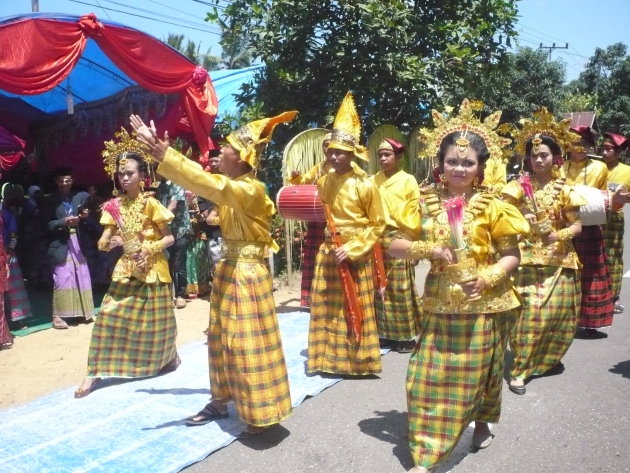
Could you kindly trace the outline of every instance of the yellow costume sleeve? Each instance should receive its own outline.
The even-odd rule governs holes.
[[[527,221],[516,207],[508,203],[496,199],[490,204],[489,209],[490,231],[493,241],[508,237],[516,237],[520,235],[527,235],[530,231],[530,227]]]
[[[109,213],[109,212],[103,210],[101,214],[101,217],[99,223],[103,226],[116,226],[116,223]]]
[[[523,198],[523,193],[522,188],[520,184],[517,180],[513,180],[505,185],[501,190],[501,194],[504,200],[509,203],[516,206],[520,205],[521,201]]]
[[[330,170],[330,165],[325,161],[321,161],[323,162],[318,163],[305,173],[298,176],[289,178],[289,183],[292,185],[315,184],[317,180],[325,174]]]
[[[145,212],[151,222],[158,226],[162,226],[171,222],[174,218],[173,213],[165,207],[158,201],[154,197],[150,197],[147,199]]]

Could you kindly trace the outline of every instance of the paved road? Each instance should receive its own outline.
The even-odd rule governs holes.
[[[564,360],[565,370],[562,374],[532,380],[528,385],[526,396],[515,396],[504,385],[502,421],[493,428],[496,437],[491,447],[478,453],[468,453],[470,431],[461,441],[449,464],[441,466],[435,472],[476,473],[530,473],[615,473],[630,472],[630,279],[624,279],[621,301],[628,309],[625,314],[617,315],[611,328],[605,329],[605,338],[593,340],[576,338]],[[401,473],[412,466],[408,451],[406,435],[406,405],[404,381],[408,355],[390,353],[383,357],[383,372],[378,378],[342,381],[296,408],[292,417],[265,438],[234,443],[186,469],[186,473],[216,472],[263,473],[267,472],[282,473],[313,472],[338,473],[356,472],[375,473]],[[630,269],[630,251],[626,251],[626,270]],[[627,218],[626,241],[630,232]]]

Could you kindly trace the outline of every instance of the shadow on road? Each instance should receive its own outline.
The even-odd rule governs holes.
[[[393,454],[400,462],[403,467],[407,470],[414,466],[409,453],[407,430],[408,422],[406,412],[401,412],[393,410],[384,412],[376,411],[376,417],[362,420],[358,424],[361,431],[366,434],[385,442],[393,444]]]
[[[630,360],[628,360],[620,362],[613,366],[613,368],[609,369],[610,372],[615,374],[619,374],[626,378],[630,379]]]

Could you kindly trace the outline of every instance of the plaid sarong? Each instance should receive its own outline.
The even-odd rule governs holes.
[[[314,271],[316,255],[322,242],[324,241],[324,236],[325,222],[309,222],[307,225],[307,232],[304,240],[303,249],[302,269],[301,290],[301,301],[300,305],[303,307],[310,307],[311,303],[310,301],[311,289]]]
[[[406,341],[413,339],[419,331],[419,327],[421,312],[419,297],[415,283],[415,269],[409,260],[396,259],[384,252],[384,261],[387,281],[385,302],[377,293],[375,300],[375,305],[379,337],[387,340]]]
[[[516,312],[509,311],[495,314],[438,314],[424,312],[423,325],[419,340],[409,362],[406,381],[409,423],[409,444],[414,464],[429,468],[444,460],[451,452],[470,423],[476,420],[495,423],[499,420],[501,407],[501,396],[504,356],[510,328]]]
[[[91,280],[87,261],[81,250],[76,232],[72,233],[69,238],[66,262],[54,266],[53,273],[53,294],[52,315],[64,318],[72,318],[81,317],[88,320],[93,316],[94,305],[93,300]]]
[[[16,255],[8,255],[9,269],[8,291],[6,298],[6,305],[5,309],[9,318],[13,321],[24,319],[32,316],[31,306],[25,286],[23,276]]]
[[[614,300],[618,300],[621,289],[623,274],[623,249],[624,223],[624,217],[623,212],[614,212],[606,225],[602,226],[604,237],[604,243],[609,271],[611,277],[612,289]]]
[[[287,372],[272,291],[272,279],[263,261],[237,261],[222,259],[216,266],[210,302],[210,319],[208,331],[209,372],[212,398],[226,402],[233,399],[240,419],[248,424],[261,427],[278,423],[288,417],[292,411]]]
[[[197,237],[193,237],[189,243],[186,254],[186,267],[187,279],[186,294],[198,296],[206,294],[209,290],[210,273],[207,241]]]
[[[170,283],[148,284],[133,278],[125,281],[112,280],[108,291],[104,298],[93,328],[89,351],[87,377],[111,377],[132,378],[154,376],[166,365],[176,358],[176,340],[177,330],[170,287]]]
[[[574,247],[583,266],[581,277],[581,312],[578,326],[585,328],[599,328],[612,325],[614,303],[610,276],[606,262],[602,231],[599,226],[583,226],[581,234],[573,239]]]
[[[512,378],[526,379],[534,374],[542,375],[557,364],[562,358],[571,344],[577,328],[581,295],[579,276],[577,270],[567,268],[548,266],[521,266],[516,277],[516,287],[523,299],[522,311],[512,329],[510,340],[510,346],[514,356],[514,362],[510,373]]]
[[[358,296],[364,315],[360,343],[357,344],[348,328],[345,315],[345,306],[342,286],[337,267],[333,245],[329,242],[323,242],[317,255],[311,297],[311,315],[308,339],[308,356],[307,373],[322,372],[347,375],[367,375],[381,372],[381,362],[378,332],[374,310],[374,283],[371,253],[357,260],[350,262],[351,270],[358,289]]]

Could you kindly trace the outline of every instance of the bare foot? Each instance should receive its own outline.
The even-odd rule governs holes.
[[[279,424],[274,424],[260,427],[258,426],[248,425],[246,429],[237,435],[239,439],[249,439],[260,435],[269,429]]]
[[[90,394],[92,390],[95,386],[98,381],[100,381],[100,378],[85,377],[80,387],[75,390],[74,395],[75,398],[81,398],[85,397]]]
[[[472,443],[473,447],[477,449],[484,449],[488,447],[491,443],[494,437],[489,428],[488,423],[480,421],[475,421],[475,426]]]
[[[521,378],[511,378],[510,383],[508,383],[512,386],[518,386],[516,387],[524,386],[524,380]]]
[[[408,469],[408,473],[427,473],[430,471],[426,468],[421,466],[415,466],[415,467],[409,470]]]

